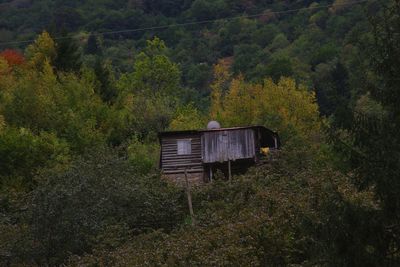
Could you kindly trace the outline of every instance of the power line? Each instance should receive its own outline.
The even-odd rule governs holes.
[[[309,7],[279,11],[273,11],[265,12],[257,14],[236,16],[223,18],[206,20],[192,22],[180,23],[158,26],[147,27],[132,29],[126,29],[114,31],[110,31],[95,33],[91,33],[96,36],[116,34],[123,33],[128,33],[144,31],[157,30],[170,28],[175,27],[187,26],[194,25],[206,24],[219,21],[230,20],[245,18],[255,18],[260,17],[265,15],[276,14],[285,14],[308,10],[322,9],[332,7],[343,6],[347,6],[365,3],[371,0],[362,0],[345,3],[341,3],[328,5]],[[0,42],[0,46],[9,45],[28,43],[34,42],[36,40],[32,39],[30,40],[20,41]],[[63,37],[54,37],[53,40],[72,39],[76,37],[68,36]]]

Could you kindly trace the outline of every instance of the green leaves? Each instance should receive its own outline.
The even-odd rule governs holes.
[[[181,101],[183,89],[180,84],[180,80],[181,74],[177,65],[170,60],[166,55],[166,48],[164,42],[157,38],[147,42],[146,48],[137,57],[135,63],[133,72],[121,76],[117,83],[119,94],[117,101],[117,107],[122,109],[126,116],[126,118],[139,135],[155,134],[159,131],[165,130],[168,126],[175,112]]]
[[[39,70],[43,70],[42,69],[46,63],[49,64],[53,63],[57,55],[56,46],[53,40],[47,32],[43,31],[44,32],[40,35],[38,37],[32,45],[28,46],[26,52],[29,63],[33,66]]]
[[[113,249],[127,241],[130,235],[146,232],[156,229],[170,230],[174,226],[180,224],[183,220],[184,199],[181,190],[174,188],[162,181],[158,175],[139,175],[137,171],[120,151],[105,148],[94,150],[80,158],[74,160],[68,168],[44,172],[37,178],[38,185],[27,197],[23,211],[19,211],[21,224],[25,223],[29,225],[26,235],[36,242],[28,243],[23,236],[14,236],[16,242],[22,242],[27,245],[25,252],[30,259],[43,265],[59,265],[66,261],[71,254],[80,255],[84,253],[88,253],[94,249]],[[7,229],[0,220],[0,234],[3,229]],[[18,262],[23,259],[14,258],[14,262]],[[10,253],[16,253],[19,249],[15,249]]]
[[[93,83],[84,76],[83,79],[72,73],[59,73],[57,77],[49,64],[45,62],[40,71],[33,69],[29,69],[21,70],[21,74],[9,83],[7,89],[7,96],[1,104],[4,108],[4,116],[8,124],[17,127],[26,127],[37,133],[43,130],[54,133],[60,138],[66,139],[74,151],[82,151],[89,147],[103,143],[107,140],[110,129],[107,128],[109,124],[111,110],[106,104],[102,102],[99,96],[94,93]]]
[[[128,148],[128,157],[137,175],[145,175],[154,171],[158,168],[160,157],[160,146],[156,143],[148,142],[150,141],[144,142],[139,140],[138,136],[134,136],[129,143]]]
[[[155,96],[159,95],[165,97],[177,97],[180,93],[180,72],[178,66],[174,63],[165,55],[166,49],[164,42],[155,37],[152,41],[148,41],[146,49],[138,55],[134,67],[134,71],[132,74],[134,82],[133,87],[135,92],[149,94]]]
[[[189,105],[178,108],[175,115],[173,120],[171,122],[169,128],[172,130],[194,130],[201,129],[205,128],[207,122],[207,118],[198,110],[191,104],[189,104]]]
[[[20,177],[20,186],[24,189],[29,189],[35,187],[36,183],[34,177],[40,169],[45,167],[50,168],[65,164],[69,160],[70,154],[68,144],[63,140],[58,139],[54,134],[43,132],[37,135],[33,134],[29,129],[23,128],[17,129],[9,127],[0,132],[0,156],[1,160],[0,169],[0,190],[6,185],[15,185],[15,181]]]
[[[374,238],[367,235],[369,226],[364,228],[365,222],[375,208],[374,202],[371,194],[365,192],[359,193],[346,177],[330,168],[327,162],[322,166],[315,163],[320,155],[313,149],[308,148],[301,150],[291,149],[281,151],[274,163],[253,169],[243,176],[237,176],[229,183],[219,180],[193,191],[193,206],[196,216],[196,227],[184,226],[166,234],[158,231],[137,236],[118,249],[112,252],[99,251],[90,256],[75,259],[71,265],[76,266],[92,263],[111,262],[115,265],[140,266],[278,266],[297,265],[317,265],[322,261],[336,266],[350,261],[356,265],[367,262],[373,256],[369,251],[374,244]],[[342,244],[347,238],[352,238],[351,248]]]

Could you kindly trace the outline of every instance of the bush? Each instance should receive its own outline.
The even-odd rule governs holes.
[[[40,184],[32,193],[25,212],[21,214],[22,222],[13,225],[17,227],[27,222],[29,235],[34,241],[28,248],[29,260],[37,263],[41,266],[46,265],[54,266],[60,264],[68,257],[73,254],[80,255],[91,251],[95,248],[110,249],[120,245],[128,236],[154,229],[160,229],[169,230],[183,221],[183,197],[182,192],[164,183],[157,175],[142,177],[137,175],[135,170],[123,156],[119,155],[120,151],[105,149],[93,152],[73,162],[70,168],[64,172],[53,173],[49,171],[37,178]],[[11,259],[18,264],[19,260],[17,251],[11,251]],[[25,244],[30,242],[20,241]]]
[[[273,164],[253,169],[245,175],[234,178],[230,183],[217,181],[194,192],[193,198],[196,226],[177,229],[171,233],[154,232],[138,236],[115,251],[99,251],[83,258],[72,257],[70,266],[112,265],[117,266],[305,266],[320,266],[321,262],[329,266],[362,266],[373,257],[374,239],[373,235],[368,236],[364,222],[376,212],[371,193],[366,192],[358,193],[345,176],[337,173],[324,163],[324,156],[315,155],[316,150],[305,149],[294,151],[283,151],[277,160]],[[345,241],[347,237],[353,240],[352,246],[347,246]],[[303,161],[301,165],[297,163],[300,156]],[[371,220],[371,224],[376,224],[377,220]]]
[[[69,158],[69,148],[65,141],[59,139],[53,134],[42,132],[38,135],[34,135],[30,130],[23,128],[19,129],[7,127],[2,131],[0,133],[0,156],[1,160],[0,169],[0,188],[6,183],[14,184],[18,180],[20,181],[22,186],[28,188],[32,187],[34,184],[33,177],[40,169],[44,168],[53,167],[59,164],[65,164]]]
[[[129,160],[134,169],[136,173],[144,175],[149,173],[155,170],[158,166],[160,154],[159,155],[160,148],[158,143],[146,141],[146,142],[141,141],[137,136],[134,136],[130,142],[128,148],[128,154]]]

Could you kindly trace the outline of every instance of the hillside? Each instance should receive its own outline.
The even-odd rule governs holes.
[[[290,76],[316,90],[323,115],[330,115],[338,105],[337,94],[343,94],[344,105],[356,99],[350,99],[355,93],[357,98],[362,88],[359,75],[365,62],[360,62],[358,52],[369,26],[367,17],[369,10],[376,12],[375,1],[285,1],[219,1],[197,0],[188,1],[85,1],[66,3],[62,1],[3,1],[0,24],[0,42],[4,42],[3,49],[8,46],[24,48],[26,43],[6,45],[8,41],[22,41],[34,39],[37,34],[46,29],[55,37],[62,37],[68,33],[75,38],[87,64],[94,64],[93,53],[101,56],[102,60],[110,60],[113,68],[118,72],[132,71],[135,57],[144,47],[146,41],[156,36],[165,42],[169,49],[168,54],[173,61],[179,64],[182,75],[181,79],[183,86],[197,93],[196,103],[209,94],[209,85],[212,78],[212,65],[223,59],[230,63],[234,75],[243,74],[247,80],[260,81],[265,77],[271,77],[276,81],[281,76]],[[344,92],[338,92],[338,83],[345,84],[347,88],[341,88]],[[104,32],[112,33],[96,35],[88,39],[90,35]],[[166,27],[166,25],[188,24],[180,26]],[[199,106],[204,109],[208,103]],[[133,29],[142,29],[137,31],[128,31]]]
[[[400,68],[400,2],[396,0],[274,1],[236,0],[216,0],[46,1],[15,0],[0,2],[0,266],[398,266],[400,242],[400,104],[399,86]],[[183,188],[165,180],[159,170],[160,148],[158,137],[159,131],[204,129],[209,120],[216,120],[224,127],[260,125],[279,133],[282,145],[275,158],[227,181],[221,172],[216,172],[214,181],[192,189],[194,221],[189,213],[186,193]]]
[[[100,248],[91,255],[70,258],[69,266],[213,266],[319,266],[323,264],[330,266],[351,266],[372,263],[379,265],[379,260],[373,256],[354,248],[372,246],[374,241],[368,238],[368,226],[361,227],[348,222],[366,219],[375,209],[371,192],[358,192],[344,176],[325,165],[317,167],[312,164],[318,159],[324,162],[323,156],[304,151],[283,151],[276,162],[250,171],[245,176],[238,176],[230,183],[219,179],[205,188],[195,190],[193,200],[196,219],[196,225],[185,224],[171,232],[159,231],[136,236],[113,252]],[[300,162],[295,161],[299,155],[304,159]],[[351,248],[344,245],[351,239]],[[359,235],[366,235],[360,240]],[[338,245],[344,246],[337,250]]]

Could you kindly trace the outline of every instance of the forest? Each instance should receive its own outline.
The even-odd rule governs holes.
[[[83,0],[77,1],[41,0],[0,0],[0,266],[311,266],[400,266],[400,0],[391,0],[261,1],[255,0]],[[279,133],[282,145],[274,160],[251,169],[228,182],[222,173],[217,173],[212,183],[191,189],[195,220],[190,217],[185,189],[163,179],[159,169],[160,147],[157,133],[162,131],[204,129],[210,120],[217,120],[224,127],[261,125]]]

